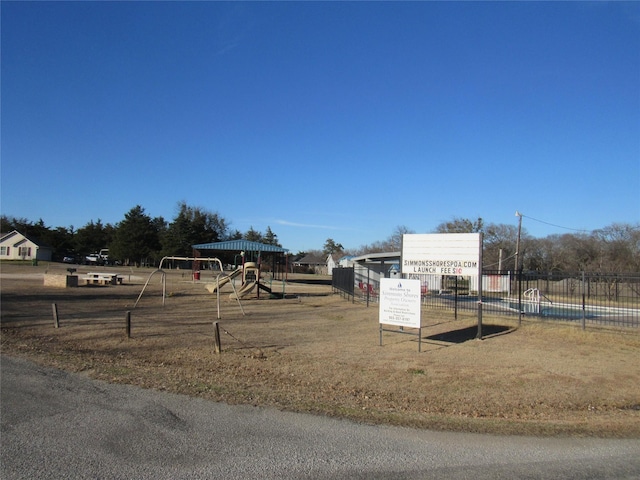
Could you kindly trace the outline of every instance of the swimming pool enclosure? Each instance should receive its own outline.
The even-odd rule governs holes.
[[[557,320],[605,325],[640,328],[640,273],[605,273],[593,272],[559,273],[484,271],[482,278],[482,315],[516,316],[520,319]],[[421,280],[422,305],[429,309],[449,311],[456,317],[460,313],[470,313],[478,310],[478,278],[428,275],[410,276]],[[335,268],[332,273],[333,291],[355,301],[362,301],[368,305],[377,304],[380,278],[387,277],[406,278],[393,269],[381,270],[373,266],[356,265],[348,268]]]

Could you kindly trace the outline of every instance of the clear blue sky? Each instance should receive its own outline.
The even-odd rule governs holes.
[[[148,215],[172,220],[179,200],[216,212],[231,222],[232,229],[265,231],[269,225],[284,247],[294,251],[320,249],[328,237],[351,249],[389,237],[399,224],[425,234],[453,216],[516,225],[515,210],[524,213],[523,227],[536,238],[568,231],[527,217],[573,229],[597,230],[614,222],[640,222],[640,2],[353,3],[91,2],[1,2],[1,62],[1,212],[6,215],[44,221],[47,226],[83,226],[91,220],[117,224],[134,205],[141,204]]]

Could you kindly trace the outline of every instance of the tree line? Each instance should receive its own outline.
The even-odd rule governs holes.
[[[485,223],[483,219],[454,218],[438,225],[432,233],[483,233],[483,264],[485,270],[516,270],[516,256],[519,269],[543,273],[587,271],[605,273],[640,272],[640,223],[614,223],[606,227],[589,232],[555,234],[542,238],[535,238],[527,233],[526,228],[522,228],[518,236],[518,226],[503,224]],[[322,254],[352,255],[356,256],[371,253],[401,251],[402,234],[417,233],[405,226],[398,226],[387,239],[350,250],[343,249],[342,245],[329,238],[324,246]],[[519,243],[518,256],[515,255]]]
[[[0,216],[0,233],[16,230],[30,238],[53,248],[55,260],[61,260],[63,256],[72,255],[80,261],[87,255],[109,247],[109,257],[126,265],[156,265],[163,256],[192,256],[191,245],[241,239],[280,246],[277,235],[268,226],[264,233],[251,228],[245,232],[231,229],[229,221],[216,212],[179,202],[176,215],[170,222],[161,217],[150,217],[139,204],[126,213],[123,220],[114,225],[92,220],[82,227],[47,227],[42,219],[34,223],[25,219]],[[550,272],[571,272],[586,271],[607,273],[640,272],[640,224],[617,223],[589,232],[555,234],[542,238],[533,238],[523,227],[519,235],[517,225],[486,223],[482,218],[472,219],[455,217],[438,225],[431,233],[483,233],[483,263],[486,270],[514,270],[519,236],[518,265],[523,271]],[[336,254],[338,256],[401,251],[402,234],[417,233],[406,226],[398,226],[387,239],[348,250],[332,238],[327,239],[322,250],[296,253],[297,258],[309,253],[320,255]]]
[[[219,214],[200,207],[191,206],[184,202],[179,202],[176,216],[169,222],[162,217],[150,217],[141,206],[137,205],[126,213],[123,220],[114,225],[92,220],[84,226],[77,229],[73,227],[47,227],[42,219],[34,223],[26,219],[10,217],[4,215],[0,216],[0,230],[2,234],[16,230],[29,238],[53,249],[54,259],[59,261],[68,256],[74,257],[79,264],[86,256],[108,247],[110,261],[117,261],[125,265],[157,265],[163,256],[192,256],[192,245],[197,244],[241,239],[279,246],[277,235],[268,227],[263,234],[252,227],[244,233],[230,228],[230,222]]]

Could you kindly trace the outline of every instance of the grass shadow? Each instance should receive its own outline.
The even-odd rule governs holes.
[[[476,339],[478,331],[478,326],[472,326],[470,327],[444,332],[424,337],[427,340],[457,344],[463,343],[469,340]],[[516,330],[514,328],[502,325],[484,324],[482,327],[482,338],[487,338],[510,333]]]

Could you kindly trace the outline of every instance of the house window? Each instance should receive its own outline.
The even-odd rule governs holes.
[[[7,256],[11,255],[10,254],[10,247],[6,246],[2,246],[1,248],[0,246],[0,255]]]
[[[31,247],[19,247],[19,250],[18,255],[21,257],[30,257],[31,255]]]

